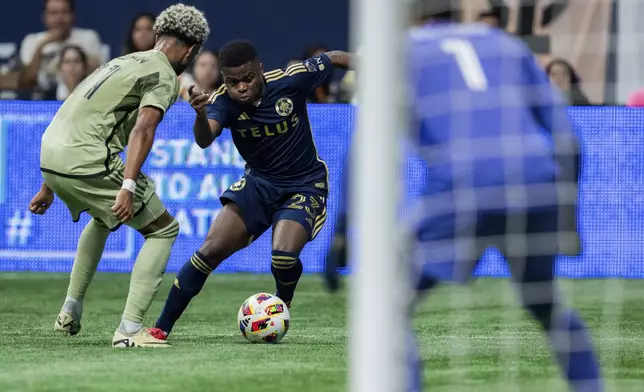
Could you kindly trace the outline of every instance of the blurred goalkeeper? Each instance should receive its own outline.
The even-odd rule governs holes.
[[[544,330],[558,364],[573,391],[595,392],[604,391],[599,366],[587,328],[576,312],[565,307],[555,284],[553,271],[556,253],[576,254],[580,251],[576,225],[577,180],[579,145],[566,115],[562,98],[551,88],[547,77],[526,45],[502,31],[483,24],[457,24],[458,7],[448,0],[418,1],[419,10],[413,15],[423,15],[422,24],[409,30],[408,74],[412,103],[411,139],[428,165],[428,179],[413,227],[412,259],[418,263],[415,283],[419,294],[431,290],[442,280],[467,283],[482,252],[489,246],[495,246],[505,255],[522,304]],[[419,391],[421,386],[419,358],[413,353],[410,391]],[[341,264],[344,233],[339,232],[329,259],[329,265]],[[552,138],[554,149],[546,140],[540,129],[545,129]]]

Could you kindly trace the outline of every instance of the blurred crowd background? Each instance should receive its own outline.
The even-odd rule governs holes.
[[[552,82],[562,90],[571,106],[644,104],[644,93],[637,90],[644,85],[639,64],[644,64],[644,51],[638,41],[644,31],[637,16],[644,10],[644,0],[465,0],[464,19],[469,22],[485,22],[521,37],[528,44],[550,76]],[[156,14],[175,1],[163,0],[112,0],[108,2],[94,2],[90,0],[25,0],[21,2],[6,2],[2,6],[3,16],[0,26],[0,98],[27,100],[64,100],[79,82],[98,66],[112,58],[133,52],[151,49],[155,45],[152,27]],[[350,5],[348,0],[327,0],[323,2],[239,0],[232,2],[215,2],[207,0],[185,1],[196,6],[204,11],[211,24],[211,37],[191,68],[180,76],[182,95],[185,100],[187,87],[192,84],[211,92],[222,83],[218,67],[217,47],[227,41],[238,38],[250,39],[258,47],[265,69],[285,68],[291,63],[331,49],[346,50],[349,46],[349,18]],[[338,73],[333,81],[314,92],[309,98],[312,103],[355,102],[355,73]]]

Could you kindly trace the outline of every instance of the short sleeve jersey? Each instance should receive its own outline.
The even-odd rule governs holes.
[[[109,172],[112,158],[124,150],[137,118],[139,108],[147,106],[154,107],[165,113],[177,99],[179,87],[177,76],[164,53],[154,50],[149,50],[116,58],[100,67],[80,84],[61,106],[42,137],[41,154],[41,170],[69,177],[87,177],[100,176]]]
[[[277,186],[288,187],[311,186],[324,192],[328,190],[328,171],[325,163],[319,157],[314,141],[308,116],[306,97],[316,88],[325,83],[331,78],[333,71],[332,63],[327,55],[323,54],[291,66],[284,70],[276,70],[264,73],[265,88],[261,99],[257,105],[245,104],[232,100],[224,85],[212,94],[207,110],[209,119],[214,119],[224,127],[230,129],[236,147],[252,172],[266,179]]]

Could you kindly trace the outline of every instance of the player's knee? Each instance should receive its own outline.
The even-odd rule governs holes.
[[[286,220],[281,220],[276,226],[273,238],[272,248],[273,252],[278,252],[294,254],[297,258],[308,241],[308,234],[302,225],[294,221]]]
[[[218,234],[209,233],[206,239],[200,248],[199,252],[210,267],[214,270],[218,265],[237,251],[246,247],[249,243],[249,238],[245,231],[243,234],[239,233],[235,235],[227,235],[227,233],[216,233]]]
[[[146,239],[151,238],[155,238],[176,239],[179,233],[180,229],[180,225],[176,219],[172,218],[172,219],[166,226],[148,234],[143,235]]]
[[[276,249],[273,249],[271,257],[272,257],[272,269],[277,272],[281,270],[288,270],[298,265],[298,262],[301,266],[301,262],[299,262],[299,252],[293,252]]]
[[[273,252],[277,252],[290,253],[297,255],[298,258],[301,251],[300,247],[293,244],[292,244],[287,241],[283,241],[275,240],[272,247],[273,251]]]
[[[228,244],[220,238],[216,238],[208,236],[198,251],[204,261],[211,269],[215,269],[227,258],[234,252],[234,249]]]
[[[178,234],[179,225],[175,218],[166,211],[164,211],[161,215],[151,222],[144,227],[136,230],[146,238],[166,231],[172,232],[175,228]]]
[[[309,240],[310,234],[305,228],[303,224],[297,221],[288,219],[281,219],[275,226],[273,236],[273,242],[272,246],[273,250],[285,252],[290,252],[299,254]]]

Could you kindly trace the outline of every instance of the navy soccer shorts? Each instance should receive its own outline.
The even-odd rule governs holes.
[[[417,227],[413,255],[418,277],[432,277],[439,280],[465,283],[469,281],[481,255],[489,246],[494,246],[505,256],[514,280],[520,282],[548,281],[553,279],[554,258],[562,249],[562,245],[567,237],[561,238],[560,209],[554,206],[524,211],[494,211],[436,215],[425,220]]]
[[[260,237],[268,228],[282,220],[296,221],[305,228],[309,236],[309,240],[313,240],[323,227],[327,217],[326,200],[326,193],[314,187],[301,186],[292,188],[275,186],[270,182],[252,174],[247,174],[238,181],[233,184],[221,195],[220,200],[223,206],[229,202],[233,202],[240,208],[247,230],[253,241]]]

